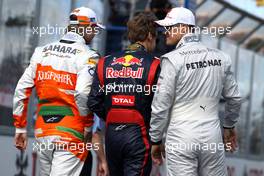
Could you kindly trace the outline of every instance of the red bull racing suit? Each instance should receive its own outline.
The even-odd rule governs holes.
[[[212,175],[223,176],[227,176],[227,170],[225,163],[224,150],[218,114],[218,107],[221,96],[226,100],[226,105],[224,121],[223,123],[224,127],[233,127],[237,121],[241,103],[241,99],[237,84],[234,79],[231,69],[231,58],[224,53],[218,50],[209,48],[200,43],[198,35],[192,34],[186,34],[180,41],[173,51],[162,56],[161,69],[161,73],[158,82],[159,87],[153,98],[150,135],[153,143],[160,143],[162,138],[163,133],[168,122],[166,141],[166,158],[167,172],[169,176],[195,176],[199,175],[204,176]]]
[[[102,118],[106,120],[106,141],[105,139],[107,161],[109,166],[110,175],[117,176],[121,176],[125,175],[130,176],[149,176],[151,169],[150,145],[148,133],[151,109],[151,104],[153,95],[153,91],[159,70],[159,59],[158,59],[147,52],[144,47],[138,44],[133,44],[126,51],[111,55],[105,58],[99,60],[88,101],[88,108]]]
[[[38,100],[37,112],[37,116],[35,128],[35,136],[39,144],[40,171],[40,175],[79,175],[84,161],[87,155],[86,147],[82,145],[84,140],[84,130],[90,131],[93,123],[93,118],[87,106],[87,98],[91,87],[94,70],[98,60],[98,54],[87,46],[82,36],[72,32],[68,32],[59,42],[50,43],[43,47],[37,47],[31,59],[30,64],[22,76],[17,85],[15,92],[13,106],[13,114],[17,133],[26,132],[27,107],[32,90],[35,86]],[[53,144],[64,143],[69,145],[64,146],[63,150],[59,151],[58,147]]]

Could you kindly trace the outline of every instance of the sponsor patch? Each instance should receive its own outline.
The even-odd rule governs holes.
[[[54,85],[52,86],[59,85],[61,89],[62,88],[66,88],[71,89],[75,86],[77,77],[77,75],[75,74],[63,71],[59,71],[54,69],[50,66],[43,66],[39,64],[38,63],[36,74],[36,82],[48,83]]]
[[[48,80],[52,80],[59,83],[65,83],[65,84],[73,86],[74,84],[72,80],[71,81],[71,76],[68,74],[61,74],[50,71],[37,71],[37,80],[39,81]]]
[[[65,53],[70,54],[71,54],[75,55],[81,53],[82,51],[78,49],[70,47],[62,46],[64,45],[60,45],[56,44],[58,45],[50,45],[44,48],[43,51],[44,52],[49,52],[47,51],[52,52],[50,51],[55,52],[57,52],[67,54]]]
[[[93,76],[95,72],[95,68],[93,67],[92,67],[88,69],[88,74],[89,72],[90,76]]]
[[[87,64],[92,65],[96,65],[97,63],[96,59],[92,58],[89,58],[87,62]]]
[[[192,70],[200,68],[203,68],[215,66],[220,66],[222,65],[221,60],[214,59],[214,60],[201,61],[197,62],[187,63],[186,66],[187,70],[193,69]]]
[[[107,67],[106,70],[106,78],[137,78],[141,79],[143,75],[144,68],[141,67],[137,68],[138,69],[134,71],[131,67],[124,67],[120,70],[115,70],[111,67]]]
[[[126,67],[128,67],[132,65],[135,65],[142,66],[142,64],[143,58],[140,59],[135,57],[132,55],[125,55],[127,56],[116,58],[114,58],[112,64],[111,63],[112,67],[114,65],[118,65],[116,64],[122,65]]]
[[[125,106],[134,106],[135,104],[135,98],[134,96],[122,95],[113,95],[112,98],[112,105]]]

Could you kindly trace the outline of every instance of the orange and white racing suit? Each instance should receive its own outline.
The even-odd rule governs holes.
[[[46,46],[36,48],[29,65],[20,79],[16,87],[13,104],[13,110],[14,124],[16,128],[16,133],[21,133],[26,132],[27,114],[27,108],[32,90],[35,86],[38,100],[37,111],[37,116],[35,128],[35,134],[38,144],[46,145],[44,149],[39,150],[40,164],[40,169],[41,175],[76,175],[80,172],[87,154],[87,150],[83,150],[84,146],[78,144],[83,144],[84,138],[84,131],[90,131],[93,124],[93,117],[87,106],[87,102],[88,96],[92,82],[94,70],[96,66],[99,56],[95,51],[90,49],[86,44],[82,36],[72,32],[67,32],[60,41],[48,44]],[[58,147],[53,144],[66,143],[70,145],[60,147],[60,152]]]

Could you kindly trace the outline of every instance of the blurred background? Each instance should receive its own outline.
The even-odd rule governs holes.
[[[35,106],[35,99],[31,100],[28,112],[28,128],[30,139],[28,149],[24,153],[17,151],[13,145],[14,132],[12,114],[12,103],[13,93],[17,82],[28,64],[35,47],[57,40],[62,36],[67,25],[70,11],[75,7],[86,6],[94,10],[97,14],[101,22],[107,26],[107,30],[95,37],[91,47],[97,50],[102,56],[123,49],[129,44],[126,37],[126,22],[136,13],[142,11],[152,11],[160,19],[164,18],[167,12],[173,7],[183,6],[189,8],[196,14],[198,27],[208,29],[207,34],[205,30],[200,36],[205,45],[223,50],[231,56],[233,63],[233,70],[243,96],[243,103],[240,114],[240,118],[237,128],[239,139],[239,150],[233,154],[227,154],[228,171],[230,176],[264,176],[264,0],[141,0],[0,0],[0,37],[1,41],[0,54],[0,155],[1,159],[0,166],[0,175],[11,176],[33,176],[38,175],[38,165],[37,156],[33,148],[33,137]],[[158,57],[174,48],[165,45],[164,37],[160,31],[157,41],[157,48],[155,53]],[[153,170],[153,176],[164,175],[164,168]],[[220,116],[223,117],[224,101],[221,100]],[[223,29],[220,35],[215,33],[219,29]]]

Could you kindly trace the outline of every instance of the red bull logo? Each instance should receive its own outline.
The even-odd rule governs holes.
[[[122,65],[126,67],[133,65],[136,65],[141,66],[142,64],[143,58],[139,59],[131,55],[125,55],[127,56],[116,58],[114,59],[112,64],[110,65],[115,65],[117,64]]]
[[[122,70],[115,70],[112,68],[107,67],[106,70],[106,78],[139,78],[141,79],[143,75],[144,68],[137,68],[137,70],[131,70],[133,69],[129,67],[127,68],[128,67],[123,67]]]

